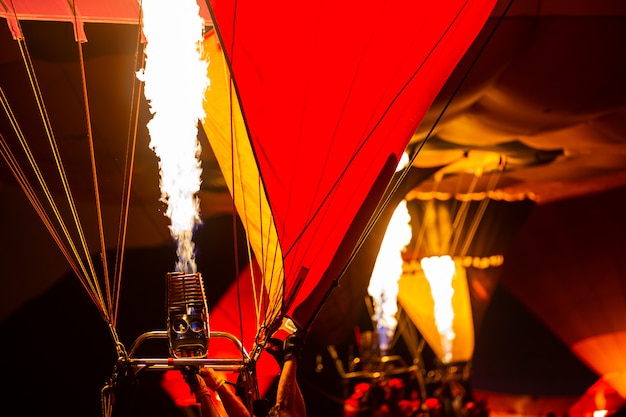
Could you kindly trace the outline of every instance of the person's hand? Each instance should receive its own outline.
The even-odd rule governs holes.
[[[202,398],[206,396],[211,397],[211,392],[205,381],[201,375],[199,374],[195,374],[195,375],[197,382],[196,386],[194,388],[194,393],[196,397],[196,402],[200,402],[201,398]]]
[[[211,390],[216,391],[225,383],[225,379],[220,378],[216,371],[209,367],[204,367],[200,369],[199,373],[204,385],[211,389]]]

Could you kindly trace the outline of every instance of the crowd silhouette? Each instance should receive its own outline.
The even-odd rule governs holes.
[[[409,387],[401,377],[375,379],[368,382],[360,382],[355,385],[351,394],[344,401],[344,417],[488,417],[488,411],[485,405],[472,399],[470,390],[454,379],[443,380],[437,388],[433,390],[431,395],[423,399],[416,388]]]

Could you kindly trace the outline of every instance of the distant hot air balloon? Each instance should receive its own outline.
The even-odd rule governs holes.
[[[577,199],[573,205],[571,201],[568,205],[558,201],[538,206],[529,218],[527,224],[513,244],[503,284],[561,340],[565,343],[578,358],[601,377],[593,396],[602,397],[601,386],[610,387],[606,396],[613,390],[626,400],[626,354],[623,347],[626,343],[626,300],[624,291],[626,268],[624,237],[626,223],[620,207],[607,203],[613,197],[624,190],[617,189]],[[544,237],[538,240],[533,237],[540,231]],[[588,222],[588,216],[594,216],[594,223]],[[593,406],[596,410],[602,406],[602,399],[599,404]]]
[[[408,206],[411,213],[414,237],[405,254],[405,267],[400,283],[399,301],[407,315],[418,329],[443,365],[471,363],[474,349],[474,333],[479,327],[492,293],[498,281],[498,271],[505,260],[503,256],[509,243],[521,226],[535,203],[527,196],[511,196],[490,191],[474,192],[473,184],[484,176],[485,181],[495,181],[488,190],[493,189],[498,177],[498,172],[505,167],[498,155],[492,153],[492,169],[482,161],[482,165],[466,172],[462,169],[458,177],[458,193],[454,195],[437,192],[436,185],[446,171],[452,172],[455,168],[451,164],[435,175],[431,192],[424,191],[424,186],[407,194]],[[461,167],[466,162],[460,161]]]

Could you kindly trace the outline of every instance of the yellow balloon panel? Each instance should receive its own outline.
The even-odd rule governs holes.
[[[399,281],[399,288],[398,301],[438,358],[443,361],[445,354],[439,330],[435,320],[435,306],[430,285],[422,269],[418,267],[413,271],[403,273]],[[466,270],[455,260],[456,271],[452,281],[454,292],[451,305],[454,313],[452,325],[455,337],[452,342],[452,357],[448,362],[466,362],[471,360],[474,349],[474,328],[466,274]]]
[[[269,306],[280,306],[283,294],[283,277],[282,254],[273,218],[250,143],[245,122],[229,70],[215,32],[210,32],[204,37],[203,50],[209,62],[208,75],[210,86],[206,92],[204,106],[206,116],[202,124],[226,182],[245,230],[256,259],[261,268]],[[266,324],[273,321],[280,312],[280,308],[274,307],[274,311],[265,313]]]

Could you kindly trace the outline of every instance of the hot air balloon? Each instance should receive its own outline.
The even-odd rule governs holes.
[[[518,297],[570,350],[577,357],[598,375],[598,382],[589,388],[592,406],[614,412],[623,405],[625,381],[623,343],[624,328],[623,271],[624,266],[622,256],[624,223],[621,216],[610,214],[619,208],[607,203],[616,191],[609,191],[580,199],[566,207],[562,202],[555,202],[539,206],[528,219],[529,223],[515,242],[511,264],[504,282],[506,288]],[[549,237],[533,245],[532,250],[525,242],[538,231],[547,228],[554,230]],[[588,224],[587,215],[597,206],[603,207],[604,216],[595,220],[593,228]],[[584,413],[583,409],[573,410],[571,414]],[[520,279],[518,274],[523,274],[528,279]],[[578,260],[573,268],[573,259]],[[543,299],[549,295],[550,300]]]
[[[200,9],[207,27],[203,51],[208,54],[210,87],[206,91],[206,115],[201,123],[226,182],[251,249],[249,257],[259,264],[260,280],[256,292],[255,338],[244,349],[257,361],[267,340],[287,316],[306,332],[330,290],[336,285],[377,208],[406,145],[441,86],[490,13],[495,1],[450,1],[439,4],[405,2],[398,4],[339,4],[330,14],[314,4],[259,4],[255,2],[215,2]],[[135,358],[134,345],[127,351],[124,345],[130,343],[117,332],[117,294],[124,294],[120,280],[109,286],[107,253],[99,192],[104,173],[96,169],[100,147],[90,119],[89,84],[83,52],[89,51],[89,35],[84,22],[132,23],[137,47],[141,41],[139,9],[123,1],[104,10],[76,1],[69,10],[57,4],[31,5],[18,3],[4,13],[21,50],[26,52],[27,37],[22,38],[21,19],[36,17],[47,20],[71,22],[65,26],[77,41],[79,68],[71,71],[80,79],[81,100],[74,102],[86,117],[87,139],[93,174],[100,248],[104,278],[98,275],[101,267],[91,264],[90,253],[71,264],[113,336],[114,347],[124,363],[144,367],[184,363],[184,358]],[[7,146],[2,154],[68,259],[74,247],[61,244],[67,236],[58,233],[31,188]],[[147,116],[137,89],[129,97],[129,139]],[[44,108],[37,80],[27,51],[24,60],[40,109]],[[128,213],[122,210],[116,262],[123,258],[125,247],[123,241]],[[51,145],[66,196],[71,194],[57,147]],[[47,137],[54,137],[54,125],[40,110]],[[22,134],[6,100],[6,112],[19,140]],[[123,204],[130,202],[130,180],[124,176]],[[122,261],[111,269],[117,280],[123,275]],[[134,79],[136,68],[130,65],[125,83]],[[72,218],[78,218],[74,204],[70,203]],[[317,143],[304,152],[303,143]],[[200,346],[201,357],[210,347]],[[181,348],[170,345],[170,351],[178,352]],[[220,326],[211,322],[211,332]],[[139,76],[148,77],[144,67]],[[214,286],[206,279],[205,288]],[[71,149],[79,160],[78,149]],[[124,370],[116,367],[114,375]]]
[[[399,298],[409,316],[421,330],[430,345],[443,363],[470,363],[473,353],[474,327],[479,328],[481,319],[497,281],[497,274],[486,274],[477,271],[500,267],[508,244],[534,205],[533,199],[523,195],[513,196],[494,192],[501,172],[505,169],[506,156],[493,153],[479,153],[475,158],[470,154],[436,172],[432,181],[426,182],[407,194],[408,204],[414,226],[412,246],[405,255],[406,265],[406,274],[400,281],[401,290]],[[441,268],[429,272],[430,263],[442,262],[445,256],[450,266],[451,292],[446,300],[438,301],[435,293],[437,285],[446,285],[447,279],[429,277],[429,273],[437,273]],[[438,191],[438,185],[444,176],[457,172],[457,194],[442,193]],[[439,307],[443,316],[450,313],[448,327],[437,325]],[[444,337],[447,327],[451,331],[451,339]],[[437,303],[451,303],[451,307],[445,308]],[[486,183],[486,187],[477,186],[479,182]],[[423,301],[415,297],[427,297]],[[477,188],[485,191],[476,192]]]
[[[491,191],[474,192],[472,185],[479,181],[490,182],[493,191],[503,164],[504,155],[491,154],[475,157],[469,154],[456,165],[451,164],[433,172],[432,178],[424,180],[403,194],[411,216],[412,241],[402,252],[404,263],[402,274],[398,274],[398,290],[397,301],[403,316],[412,322],[398,329],[399,336],[407,340],[409,355],[413,363],[418,365],[418,374],[422,374],[419,391],[423,401],[448,384],[464,384],[463,392],[468,392],[471,366],[474,350],[474,332],[478,330],[497,284],[506,247],[535,205],[529,197],[506,195]],[[437,184],[444,175],[452,175],[456,170],[458,178],[458,192],[454,195],[437,192]],[[427,361],[422,357],[423,344],[416,343],[421,337],[436,356],[435,362]],[[450,267],[447,277],[436,275],[446,270],[445,265]],[[414,326],[419,332],[419,336],[407,330]],[[494,168],[491,172],[485,161],[492,161]],[[429,270],[429,262],[435,262],[435,270]],[[446,260],[447,264],[437,264],[441,260]]]

